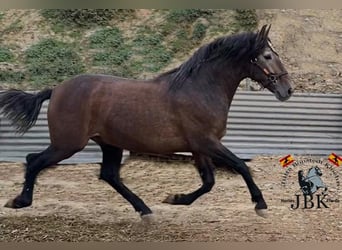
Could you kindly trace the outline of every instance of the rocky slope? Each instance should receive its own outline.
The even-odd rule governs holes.
[[[272,10],[257,10],[258,26],[268,23],[273,25],[270,36],[275,48],[279,53],[294,81],[296,90],[298,92],[342,93],[342,10],[305,10],[276,9]],[[43,18],[40,10],[8,10],[2,12],[0,18],[0,45],[9,49],[13,55],[11,59],[0,62],[0,88],[16,87],[23,88],[42,88],[44,83],[37,85],[30,83],[25,75],[25,71],[28,66],[24,63],[26,50],[43,39],[51,38],[72,44],[82,60],[84,64],[85,71],[99,73],[117,73],[110,67],[92,63],[95,51],[89,47],[89,39],[99,27],[79,30],[58,30],[59,26],[53,25]],[[163,59],[167,58],[162,66],[150,70],[139,62],[126,66],[130,68],[139,69],[133,75],[138,78],[146,78],[174,67],[178,65],[185,60],[201,45],[212,40],[216,37],[232,32],[232,27],[233,10],[220,10],[210,17],[201,17],[195,20],[188,30],[192,33],[195,23],[202,23],[206,29],[204,36],[199,42],[188,45],[186,52],[180,51],[166,55],[162,54],[157,56]],[[153,32],[163,32],[158,29],[166,23],[167,10],[137,10],[135,17],[126,20],[110,22],[107,28],[115,26],[121,30],[125,41],[131,41],[137,38],[136,35],[141,31],[141,27],[148,27]],[[161,38],[160,43],[163,47],[158,47],[155,51],[161,52],[166,51],[171,51],[175,41],[174,32],[165,39]],[[257,85],[252,84],[248,89],[258,89]],[[241,88],[246,89],[246,85],[241,83]],[[153,51],[153,47],[149,47],[149,52]],[[178,46],[183,46],[181,42]]]

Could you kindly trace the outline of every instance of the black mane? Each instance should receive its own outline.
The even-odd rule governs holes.
[[[244,33],[236,34],[218,38],[212,42],[201,47],[186,61],[178,67],[162,74],[157,77],[159,79],[167,77],[169,82],[169,89],[174,90],[179,89],[187,79],[189,79],[193,74],[197,74],[199,69],[208,62],[214,62],[219,64],[223,62],[241,62],[252,59],[261,53],[262,49],[267,45],[267,39],[258,39],[258,33],[246,32]]]

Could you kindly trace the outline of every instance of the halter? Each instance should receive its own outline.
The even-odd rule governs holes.
[[[263,73],[267,76],[267,81],[266,85],[261,85],[265,88],[267,88],[272,84],[274,86],[282,76],[286,75],[289,73],[286,71],[276,74],[271,72],[270,73],[268,69],[262,66],[258,63],[258,59],[256,58],[252,59],[251,58],[251,63],[256,65],[260,69],[264,72]]]

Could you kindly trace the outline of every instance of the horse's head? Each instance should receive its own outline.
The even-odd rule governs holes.
[[[285,101],[290,98],[293,92],[290,82],[291,82],[288,74],[277,53],[274,49],[268,37],[268,34],[271,26],[267,27],[265,24],[261,29],[256,35],[255,46],[255,50],[257,53],[250,60],[251,73],[249,77],[260,84],[262,87],[266,88],[274,94],[279,101]]]
[[[320,168],[317,166],[315,167],[314,167],[316,175],[321,176],[322,176],[322,172]]]
[[[317,166],[313,166],[315,167],[311,167],[308,172],[308,177],[317,176],[322,176],[322,172],[320,168]]]

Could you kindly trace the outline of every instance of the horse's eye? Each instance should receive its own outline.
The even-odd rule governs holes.
[[[271,54],[267,54],[263,56],[265,57],[264,58],[267,60],[271,60],[272,58]]]

